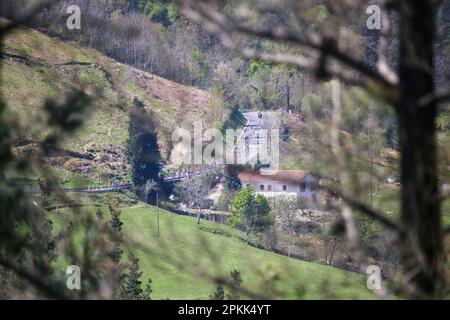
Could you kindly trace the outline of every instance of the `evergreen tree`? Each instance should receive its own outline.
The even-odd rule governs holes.
[[[119,263],[123,252],[121,248],[122,236],[122,227],[123,223],[120,219],[121,211],[119,208],[119,202],[117,198],[113,198],[109,206],[109,210],[111,215],[111,219],[110,224],[113,234],[112,236],[113,248],[109,255],[114,262]]]
[[[216,289],[211,296],[210,294],[210,300],[225,300],[225,292],[223,286],[219,284],[216,288]]]
[[[152,292],[151,286],[152,282],[151,279],[148,279],[146,288],[142,290],[142,282],[141,278],[142,276],[142,272],[139,266],[139,259],[131,252],[128,257],[129,261],[128,268],[129,272],[122,275],[121,288],[121,297],[126,299],[139,300],[149,300]]]
[[[134,109],[130,114],[129,129],[128,127],[129,134],[127,155],[132,167],[132,178],[133,182],[136,186],[143,187],[147,181],[151,180],[159,182],[159,170],[160,154],[157,140],[157,136],[154,130],[155,126],[144,105],[144,103],[135,97],[134,102]]]
[[[101,221],[103,220],[104,216],[103,211],[101,209],[97,209],[96,214],[97,219]]]
[[[224,288],[222,284],[218,284],[214,292],[209,296],[210,300],[239,300],[240,298],[239,292],[241,288],[242,280],[240,272],[238,270],[234,270],[230,272],[230,274],[231,280],[229,285],[230,289],[228,292],[225,292]]]
[[[226,166],[224,172],[224,187],[227,193],[233,193],[241,189],[241,183],[238,177],[238,169],[234,166]]]
[[[234,270],[230,272],[231,279],[231,288],[230,292],[228,292],[226,296],[227,300],[239,300],[240,298],[239,292],[241,287],[242,281],[241,275],[239,271],[238,270]]]
[[[109,209],[111,216],[110,226],[116,233],[120,234],[121,232],[123,223],[120,219],[121,211],[119,208],[119,201],[115,198],[114,197],[109,205]]]
[[[147,280],[147,284],[142,294],[142,300],[151,300],[151,295],[153,291],[152,288],[152,280],[150,278]]]

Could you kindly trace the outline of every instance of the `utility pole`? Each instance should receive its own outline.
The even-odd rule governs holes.
[[[292,221],[291,224],[289,234],[289,240],[288,253],[288,257],[291,257],[291,253],[292,241]]]
[[[290,86],[289,79],[293,77],[293,73],[292,71],[288,71],[287,77],[286,80],[286,112],[290,113],[289,112],[290,110]]]
[[[290,75],[288,72],[288,77],[286,79],[286,112],[289,113],[290,107],[290,88],[289,81]]]
[[[373,147],[372,143],[373,127],[373,108],[374,107],[370,106],[369,113],[369,143],[370,163],[370,206],[373,207]]]
[[[159,215],[159,192],[160,190],[157,182],[152,179],[151,179],[147,181],[145,186],[146,196],[146,202],[148,202],[148,197],[150,192],[155,192],[156,194],[156,203],[157,223],[157,234],[158,238],[160,236]]]
[[[160,222],[159,215],[159,193],[157,190],[156,195],[156,202],[157,218],[157,236],[159,239],[160,235],[160,224],[159,220]]]

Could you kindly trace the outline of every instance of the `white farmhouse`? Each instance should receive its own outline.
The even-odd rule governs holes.
[[[295,196],[310,200],[314,202],[318,201],[320,193],[318,186],[318,179],[312,176],[308,171],[298,170],[263,170],[259,171],[251,170],[246,170],[241,172],[238,176],[242,186],[252,187],[256,192],[270,198],[282,195],[288,195]]]

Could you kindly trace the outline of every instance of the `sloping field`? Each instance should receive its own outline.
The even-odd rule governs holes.
[[[205,221],[197,225],[194,218],[177,215],[160,210],[160,238],[157,237],[157,219],[155,207],[139,204],[135,206],[122,208],[121,219],[124,223],[123,229],[126,239],[138,243],[129,249],[140,258],[140,266],[144,274],[144,284],[149,276],[152,280],[153,299],[207,299],[216,287],[207,279],[219,277],[227,277],[231,271],[236,270],[241,272],[244,287],[258,295],[292,299],[368,299],[374,297],[365,285],[366,279],[361,275],[320,264],[293,259],[264,250],[252,247],[244,242],[245,235],[235,229]],[[60,228],[62,215],[54,216],[56,230]]]

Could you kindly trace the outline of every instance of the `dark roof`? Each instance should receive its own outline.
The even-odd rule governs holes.
[[[254,183],[275,182],[298,183],[303,182],[306,177],[310,174],[308,171],[300,170],[267,170],[257,171],[251,170],[247,170],[241,172],[238,177],[242,183]]]

